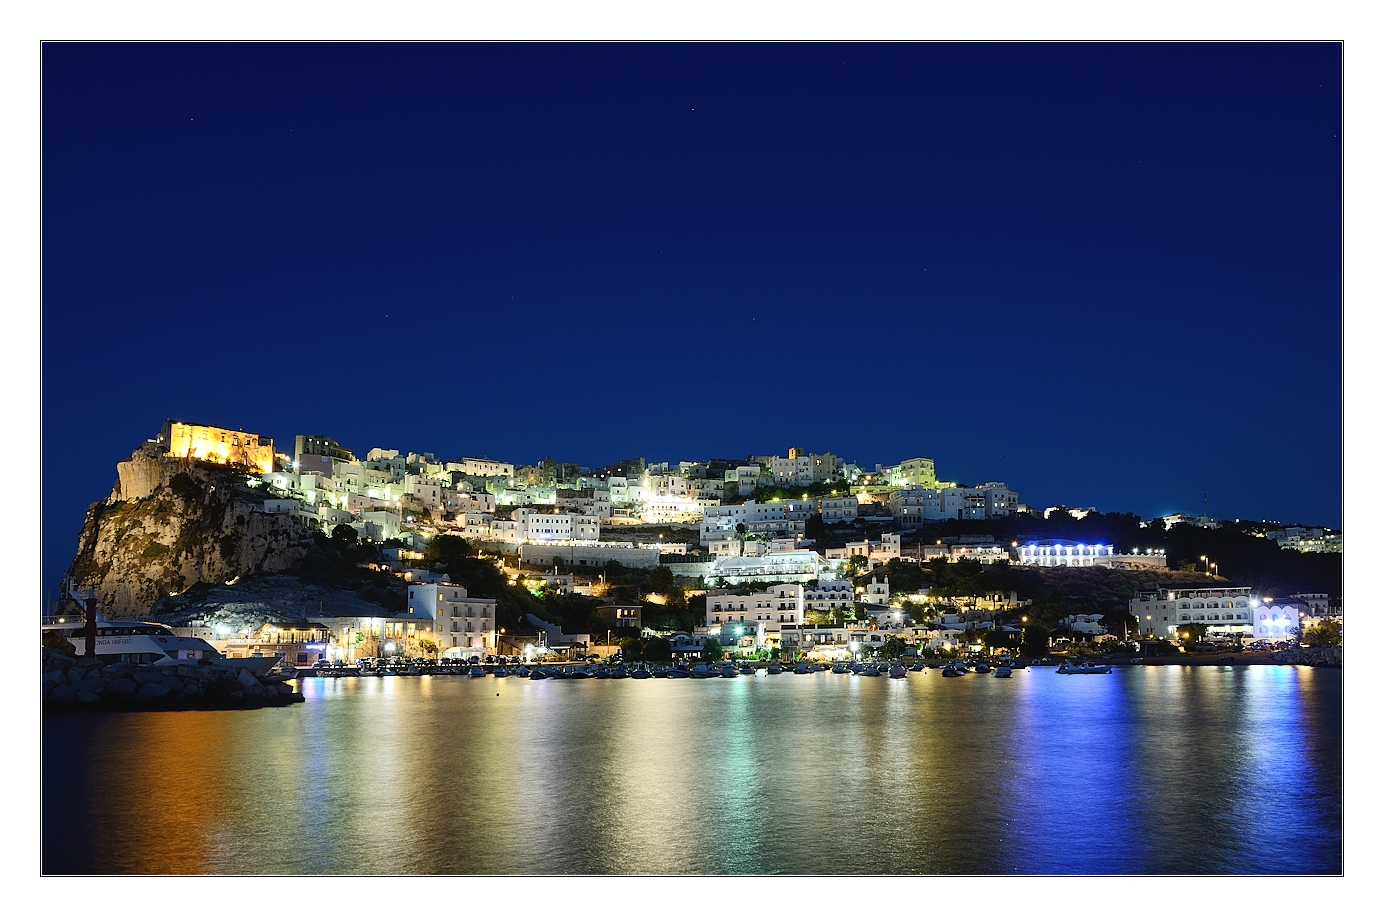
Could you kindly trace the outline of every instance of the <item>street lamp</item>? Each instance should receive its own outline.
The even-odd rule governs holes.
[[[1200,556],[1200,560],[1208,564],[1207,571],[1209,575],[1209,561],[1207,556],[1203,555]]]

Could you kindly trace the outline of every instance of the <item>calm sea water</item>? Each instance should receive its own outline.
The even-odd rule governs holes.
[[[895,680],[823,673],[706,680],[549,680],[437,677],[304,680],[305,705],[258,711],[46,715],[44,722],[43,869],[44,873],[217,874],[624,874],[1338,874],[1342,869],[1342,671],[1263,666],[1131,668],[1103,676],[1060,676],[1051,668],[1017,671],[1009,681],[980,675],[945,680],[936,670]]]

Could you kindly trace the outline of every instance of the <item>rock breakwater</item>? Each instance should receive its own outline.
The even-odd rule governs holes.
[[[51,708],[72,707],[120,709],[253,709],[301,702],[305,699],[288,684],[262,681],[246,669],[222,666],[210,663],[165,665],[138,665],[131,663],[104,663],[100,660],[71,656],[45,646],[42,651],[42,694],[44,705]]]
[[[1338,668],[1343,667],[1343,647],[1295,647],[1274,653],[1270,658],[1272,662],[1280,664]]]

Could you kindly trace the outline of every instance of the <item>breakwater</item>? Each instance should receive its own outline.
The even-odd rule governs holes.
[[[106,663],[98,659],[71,656],[44,646],[42,653],[42,695],[45,708],[72,707],[122,709],[253,709],[303,702],[303,695],[284,682],[258,678],[247,669],[204,663],[157,664]]]

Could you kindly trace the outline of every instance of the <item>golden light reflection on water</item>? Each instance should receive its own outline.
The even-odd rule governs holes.
[[[304,680],[308,703],[281,710],[57,718],[45,724],[45,770],[73,790],[45,809],[45,871],[137,873],[923,873],[1186,872],[1185,850],[1202,850],[1199,869],[1253,872],[1268,838],[1323,871],[1339,867],[1340,673],[1243,668],[1221,672],[1152,667],[1083,678],[1030,669],[1007,680],[913,672],[904,680],[826,674],[708,680],[570,681],[445,677]],[[1270,781],[1287,764],[1299,775],[1302,792]],[[1282,803],[1292,793],[1305,817]]]

